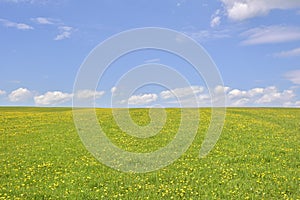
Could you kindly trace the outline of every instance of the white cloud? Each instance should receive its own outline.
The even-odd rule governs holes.
[[[231,90],[228,94],[229,98],[233,99],[234,98],[239,98],[247,95],[247,92],[246,91],[242,91],[238,89],[235,89]]]
[[[135,95],[131,96],[128,100],[128,104],[133,105],[142,105],[151,103],[156,101],[158,97],[157,94],[141,94],[139,95]],[[123,102],[124,104],[124,101]]]
[[[248,97],[252,97],[263,94],[264,90],[264,88],[254,88],[248,91]]]
[[[13,22],[5,19],[1,19],[0,17],[0,23],[1,23],[6,27],[10,27],[15,28],[21,30],[28,30],[33,29],[33,27],[29,25],[23,23],[19,23]]]
[[[234,0],[236,1],[230,0],[222,0],[222,1],[225,5],[228,18],[232,19],[233,20],[243,20],[257,16],[259,16],[266,15],[268,12],[268,10],[266,6],[264,6],[264,2],[263,0],[257,1],[248,1]]]
[[[221,93],[225,92],[227,99],[226,105],[229,106],[239,107],[244,106],[286,106],[291,107],[300,106],[300,101],[295,92],[299,87],[295,86],[284,90],[280,90],[274,86],[255,88],[251,88],[247,90],[243,90],[235,88],[230,88],[226,86],[217,86],[211,93],[217,99]],[[153,93],[134,95],[127,99],[121,101],[121,104],[136,105],[148,105],[154,102],[156,102],[167,107],[170,106],[194,107],[199,106],[211,106],[212,104],[210,95],[204,87],[200,86],[193,86],[190,88],[176,88],[172,90],[165,90],[158,94]],[[43,106],[50,106],[69,102],[72,98],[74,94],[59,92],[61,91],[55,91],[53,92],[48,92],[42,95],[38,95],[33,98],[36,105]],[[25,88],[20,88],[13,91],[8,95],[8,99],[12,102],[24,102],[33,97],[33,92],[32,92]],[[74,95],[80,100],[89,100],[93,98],[100,98],[105,94],[104,91],[99,91],[83,90]],[[293,77],[285,76],[296,84],[300,84],[300,70],[295,70],[286,74],[294,75]],[[6,94],[5,90],[0,90],[0,96]],[[174,94],[181,98],[180,101],[176,101]],[[111,92],[115,93],[116,87],[111,88]]]
[[[32,1],[30,0],[0,0],[0,2],[14,3],[28,2]]]
[[[245,40],[241,42],[241,44],[246,45],[266,44],[271,43],[279,43],[300,40],[300,28],[298,27],[282,26],[265,26],[267,27],[262,27],[254,28],[242,33],[241,36],[246,37],[246,39]]]
[[[221,17],[220,16],[216,16],[214,17],[213,17],[210,23],[210,25],[212,28],[218,26],[221,22]]]
[[[286,79],[287,79],[295,84],[300,84],[300,70],[292,70],[294,71],[290,71],[285,74]]]
[[[77,92],[75,96],[77,97],[75,98],[82,99],[94,99],[94,98],[96,99],[101,98],[104,94],[106,92],[102,91],[98,91],[86,90],[81,90]]]
[[[198,101],[201,101],[199,102],[204,101],[210,101],[211,99],[211,98],[209,94],[201,94],[197,96]]]
[[[215,11],[215,12],[211,17],[210,27],[211,26],[213,28],[217,26],[219,26],[219,25],[221,22],[221,15],[220,17],[221,10],[219,9]]]
[[[226,86],[218,86],[213,90],[211,95],[215,95],[216,101],[218,101],[218,95],[224,92],[227,98],[226,105],[235,107],[248,106],[296,106],[296,96],[295,92],[291,89],[280,91],[276,87],[272,86],[263,88],[252,88],[248,90],[232,89]],[[198,103],[195,105],[195,101],[190,97],[188,97],[179,102],[175,101],[169,101],[165,103],[169,104],[174,105],[179,105],[178,103],[184,103],[180,105],[200,106],[212,106],[212,99],[209,93],[205,89],[205,91],[199,94],[196,99]]]
[[[0,90],[0,96],[3,95],[7,94],[6,93],[6,91],[2,90]]]
[[[246,98],[243,98],[239,99],[235,101],[234,101],[229,105],[232,106],[236,107],[245,106],[248,102],[249,104],[250,99]]]
[[[72,94],[60,92],[61,91],[54,91],[52,92],[48,92],[43,95],[37,96],[34,97],[35,104],[38,105],[44,106],[55,105],[67,102],[71,100],[73,96]]]
[[[145,60],[144,63],[159,63],[160,62],[160,58],[155,58],[153,59]]]
[[[278,9],[284,10],[289,9],[300,7],[300,1],[296,0],[220,0],[223,2],[225,9],[226,14],[228,18],[233,20],[240,21],[254,17],[267,15],[271,10]]]
[[[230,87],[218,85],[218,87],[217,85],[214,89],[214,93],[216,94],[220,94],[228,92],[230,89]]]
[[[5,0],[0,0],[0,4],[1,2],[10,3],[23,3],[38,4],[46,4],[52,2],[50,3],[54,3],[54,1],[56,2],[57,1],[58,3],[58,0]]]
[[[193,94],[196,95],[204,91],[204,88],[201,86],[189,86],[191,87],[178,88],[171,90],[167,90],[163,91],[160,93],[160,97],[163,99],[178,98],[187,97],[193,95]]]
[[[265,88],[263,96],[256,100],[255,103],[261,104],[276,103],[284,104],[285,102],[289,102],[295,95],[293,91],[291,90],[284,90],[283,92],[279,92],[277,88],[273,86]]]
[[[50,25],[54,24],[54,23],[53,19],[49,18],[42,17],[38,17],[36,18],[32,18],[32,21],[37,22],[35,23],[46,25]]]
[[[296,96],[293,90],[286,90],[280,91],[274,86],[268,86],[270,87],[262,88],[255,88],[247,90],[231,89],[233,90],[228,91],[227,96],[227,105],[230,106],[286,106],[290,102],[291,105],[294,105],[295,100],[294,102]]]
[[[65,39],[70,38],[71,35],[74,30],[74,28],[69,26],[62,26],[58,27],[58,28],[60,32],[54,39],[55,40],[61,40]]]
[[[73,27],[67,26],[61,26],[58,28],[64,31],[72,31],[73,29]]]
[[[111,89],[111,93],[114,94],[116,92],[117,88],[116,87],[112,87]]]
[[[217,86],[211,91],[211,94],[208,93],[208,90],[205,90],[205,88],[201,86],[190,86],[192,87],[178,88],[171,90],[162,91],[160,94],[161,99],[163,100],[167,100],[171,99],[172,100],[167,102],[167,103],[180,105],[184,107],[188,107],[207,106],[211,106],[212,102],[214,99],[214,105],[223,105],[223,95],[227,95],[226,94],[230,89],[229,87],[221,86]],[[176,96],[179,100],[173,100]],[[213,95],[213,99],[211,98],[211,95]]]
[[[276,58],[277,57],[293,57],[300,56],[300,48],[296,48],[288,51],[284,51],[274,54]]]
[[[22,102],[26,101],[32,97],[32,92],[25,88],[19,88],[19,89],[12,91],[8,96],[9,100],[12,102]]]
[[[76,30],[73,27],[64,25],[63,24],[60,20],[56,19],[49,18],[43,17],[37,17],[35,18],[31,18],[31,20],[38,24],[43,25],[52,25],[58,29],[58,33],[55,37],[54,40],[63,40],[71,37],[72,33]]]
[[[195,31],[196,30],[192,31],[184,31],[184,35],[185,34],[194,39],[198,41],[205,41],[215,39],[219,39],[226,38],[230,37],[229,30],[201,30]]]
[[[228,93],[228,97],[229,99],[244,98],[248,98],[255,97],[255,96],[263,94],[264,90],[263,88],[254,88],[252,89],[247,91],[243,91],[238,89],[234,89],[232,90]]]

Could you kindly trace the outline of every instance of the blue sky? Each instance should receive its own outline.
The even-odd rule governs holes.
[[[225,83],[223,88],[226,93],[228,106],[277,106],[300,107],[300,1],[292,0],[169,0],[162,1],[124,0],[75,1],[67,0],[0,0],[0,105],[70,106],[72,102],[74,81],[81,64],[95,46],[112,36],[126,30],[145,27],[159,27],[171,29],[181,32],[191,37],[204,47],[216,64]],[[96,91],[85,91],[82,96],[96,96],[96,105],[100,107],[110,107],[110,98],[120,92],[120,88],[115,85],[118,78],[135,66],[147,63],[159,63],[173,67],[184,75],[191,83],[194,93],[197,97],[200,105],[204,106],[209,104],[208,92],[203,81],[194,76],[187,63],[177,57],[166,52],[150,50],[144,50],[123,56],[113,64]],[[187,100],[190,95],[185,86],[178,86],[170,88],[164,88],[160,86],[149,85],[135,91],[128,99],[119,99],[119,103],[129,104],[131,106],[150,106],[158,104],[165,106],[176,106],[171,93],[180,95]]]

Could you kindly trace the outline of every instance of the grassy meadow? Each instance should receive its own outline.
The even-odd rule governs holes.
[[[198,132],[194,141],[186,153],[172,164],[158,171],[146,173],[125,173],[114,170],[98,162],[84,147],[76,131],[72,116],[72,108],[0,107],[0,199],[300,199],[300,109],[276,108],[228,108],[224,128],[221,136],[214,149],[205,158],[199,159],[199,151],[210,121],[210,109],[199,109],[201,120]],[[97,115],[101,116],[100,124],[107,135],[115,144],[126,150],[136,152],[151,152],[164,146],[170,142],[176,133],[180,119],[180,109],[170,109],[166,109],[167,115],[167,121],[159,134],[147,139],[138,139],[127,135],[119,129],[113,119],[111,109],[97,109]],[[134,121],[140,125],[145,125],[150,122],[147,109],[130,109],[131,115]]]

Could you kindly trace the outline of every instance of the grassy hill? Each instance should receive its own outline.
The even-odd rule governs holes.
[[[73,121],[71,108],[4,107],[0,107],[0,199],[118,199],[300,199],[300,109],[268,108],[228,108],[225,124],[222,134],[216,146],[205,158],[199,159],[199,150],[210,121],[210,109],[199,109],[201,120],[198,132],[188,151],[172,164],[160,170],[148,173],[127,173],[119,172],[100,163],[85,149],[78,135]],[[150,152],[160,148],[169,143],[176,133],[180,120],[180,109],[167,109],[167,121],[160,133],[153,137],[146,139],[140,139],[132,137],[121,131],[113,119],[112,109],[97,109],[97,115],[101,117],[100,123],[107,136],[119,147],[131,152]],[[145,125],[150,122],[147,109],[131,109],[132,119],[139,125]]]

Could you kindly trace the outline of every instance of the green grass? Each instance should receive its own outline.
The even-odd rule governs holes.
[[[75,129],[70,108],[25,108],[3,107],[0,112],[0,199],[146,199],[300,199],[300,151],[300,109],[248,108],[228,108],[224,129],[216,146],[206,158],[199,159],[199,151],[210,120],[210,109],[200,109],[201,121],[197,135],[189,150],[172,164],[167,167],[157,171],[143,174],[127,173],[118,172],[100,163],[85,149]],[[101,117],[100,122],[108,137],[117,145],[126,150],[136,152],[150,152],[162,147],[172,140],[177,130],[180,118],[180,109],[167,109],[167,121],[160,133],[153,137],[146,139],[138,139],[127,135],[118,128],[113,119],[110,109],[97,109],[97,115]],[[136,123],[143,126],[150,122],[147,109],[131,109],[131,115]]]

